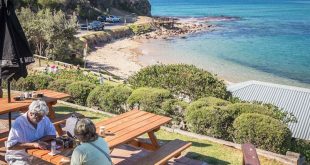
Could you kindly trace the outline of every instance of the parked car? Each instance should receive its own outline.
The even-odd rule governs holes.
[[[96,30],[94,31],[100,30],[104,30],[104,23],[103,23],[99,21],[95,21],[91,22],[88,26],[88,29],[91,30]]]
[[[98,16],[97,19],[97,21],[104,22],[106,22],[106,16]]]
[[[79,24],[80,31],[81,30],[87,30],[88,25],[86,24]]]
[[[116,22],[120,22],[120,17],[115,16],[111,15],[106,17],[106,22],[111,22],[115,23]]]

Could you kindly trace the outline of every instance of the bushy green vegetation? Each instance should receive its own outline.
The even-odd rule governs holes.
[[[168,99],[172,97],[170,91],[165,89],[154,88],[142,87],[143,88],[139,88],[133,91],[129,98],[127,102],[132,109],[136,105],[141,109],[145,111],[156,113],[162,113],[161,104],[165,101],[163,100]]]
[[[210,73],[198,68],[193,65],[179,64],[173,64],[169,65],[155,65],[147,67],[141,70],[134,75],[129,78],[129,82],[134,88],[143,87],[149,87],[162,88],[170,90],[174,95],[181,96],[185,95],[186,96],[193,100],[203,97],[212,96],[219,98],[228,98],[229,94],[226,90],[225,84]]]
[[[297,152],[297,153],[301,153],[302,155],[306,157],[307,162],[310,163],[310,141],[298,139],[294,139],[291,144],[292,148],[291,146],[290,151]]]
[[[49,89],[60,92],[67,92],[66,89],[67,86],[74,82],[73,80],[63,79],[57,79],[54,81],[50,82],[49,86],[48,84],[48,89]]]
[[[185,115],[185,119],[187,126],[190,131],[232,141],[236,139],[236,134],[234,131],[233,123],[240,115],[245,114],[252,113],[265,115],[270,117],[279,122],[282,127],[288,128],[286,124],[287,119],[291,117],[291,116],[273,106],[257,103],[233,103],[223,100],[218,99],[213,97],[208,97],[199,99],[191,103],[188,107]],[[259,146],[260,142],[256,142],[257,146],[263,148],[265,146]],[[271,142],[267,144],[272,145]],[[256,122],[261,122],[260,120]],[[264,124],[263,122],[259,124]],[[280,149],[278,151],[282,150],[284,149]]]
[[[104,111],[119,114],[130,110],[136,107],[146,111],[171,117],[173,120],[170,126],[176,127],[198,133],[236,142],[250,142],[254,144],[259,148],[265,149],[276,152],[283,153],[289,149],[300,152],[309,157],[309,145],[305,145],[299,141],[293,141],[291,149],[289,143],[291,139],[291,134],[287,126],[288,123],[295,121],[294,117],[271,104],[264,104],[257,102],[252,103],[239,101],[230,97],[225,99],[216,97],[210,94],[220,91],[228,95],[225,88],[211,92],[204,97],[200,98],[198,96],[203,95],[202,89],[208,89],[212,90],[216,83],[223,83],[216,79],[212,79],[210,86],[207,84],[205,88],[201,88],[194,86],[189,87],[188,82],[178,85],[172,83],[181,83],[180,76],[175,76],[171,73],[182,74],[178,71],[174,71],[170,68],[162,78],[160,74],[164,74],[163,70],[151,72],[152,74],[161,73],[156,76],[162,79],[171,74],[173,75],[169,81],[160,80],[159,82],[166,85],[166,88],[160,87],[140,87],[134,85],[134,89],[129,85],[122,84],[118,85],[112,85],[107,82],[103,85],[97,85],[98,81],[96,76],[79,70],[61,71],[56,74],[30,76],[20,82],[14,82],[12,86],[17,86],[22,90],[34,90],[48,87],[58,91],[68,92],[72,97],[70,101],[77,104],[100,108]],[[198,98],[195,101],[183,102],[188,100],[179,97],[176,91],[184,88],[192,89],[192,95]],[[191,77],[183,76],[183,80],[187,78],[196,81],[195,76]],[[191,71],[193,75],[200,75],[202,71],[198,70],[199,74],[192,70]],[[155,79],[148,82],[155,86]],[[189,74],[185,70],[183,74]],[[201,81],[196,80],[197,85]],[[146,77],[152,79],[148,74]],[[161,66],[155,69],[162,69]],[[306,147],[301,147],[300,143]],[[146,78],[142,77],[146,82]]]
[[[186,112],[185,119],[187,123],[188,129],[194,132],[211,136],[225,139],[229,139],[230,135],[229,133],[229,129],[230,125],[227,124],[228,119],[229,121],[230,116],[227,110],[225,108],[227,107],[211,106],[204,106],[202,100],[198,100],[189,105]]]
[[[151,24],[147,23],[143,24],[132,24],[128,26],[134,34],[139,35],[139,34],[143,34],[153,31],[154,29]]]
[[[120,114],[126,112],[127,108],[127,100],[131,94],[132,93],[132,89],[125,85],[118,85],[116,86],[115,86],[105,93],[101,93],[100,97],[103,97],[101,98],[100,107],[103,109],[109,112],[116,114]]]
[[[26,36],[34,53],[50,58],[54,60],[62,60],[71,58],[71,53],[73,53],[73,50],[79,50],[75,46],[74,41],[76,40],[74,36],[77,30],[77,20],[75,15],[72,16],[71,19],[67,19],[63,11],[53,11],[49,9],[43,9],[36,12],[31,11],[30,8],[21,8],[21,10],[17,12],[20,22],[24,30]],[[79,52],[74,52],[76,54],[80,54],[82,50]]]
[[[251,143],[260,148],[268,150],[268,151],[284,153],[290,148],[291,137],[292,135],[288,127],[280,121],[273,118],[265,115],[252,113],[242,114],[234,121],[233,126],[235,130],[234,132],[234,136],[237,142],[242,144],[243,143]]]
[[[212,97],[205,97],[207,98],[202,98],[195,101],[191,103],[188,107],[185,115],[185,119],[189,130],[190,130],[194,132],[203,134],[215,137],[226,139],[228,140],[231,139],[230,130],[231,132],[230,126],[233,121],[230,117],[230,113],[227,110],[227,105],[231,104],[231,103],[225,100]]]
[[[99,84],[98,76],[95,75],[89,72],[88,72],[81,70],[58,70],[60,71],[56,74],[52,74],[54,73],[48,74],[55,79],[65,79],[75,81],[85,81],[89,82],[93,84]]]
[[[12,90],[25,91],[31,91],[35,90],[46,89],[51,81],[53,81],[53,78],[47,75],[41,74],[37,74],[39,75],[30,75],[25,78],[21,78],[17,81],[12,81],[11,84],[11,88]],[[6,89],[7,85],[6,82],[3,82],[3,85]]]
[[[74,103],[76,104],[83,105],[83,106],[86,105],[86,101],[89,94],[95,87],[95,85],[85,81],[78,81],[80,82],[75,82],[69,85],[66,90],[71,96],[70,100]]]
[[[162,110],[160,113],[161,115],[168,116],[172,118],[172,120],[171,124],[175,127],[177,127],[181,129],[186,129],[186,126],[184,120],[184,115],[186,110],[188,106],[188,103],[177,99],[167,99],[161,104],[161,108]]]
[[[92,90],[87,98],[87,106],[92,107],[97,106],[98,108],[101,101],[103,95],[108,92],[113,88],[113,86],[108,84],[103,84],[105,85],[100,85],[96,87],[96,88]]]
[[[267,104],[255,103],[257,104],[249,103],[235,103],[237,104],[232,104],[228,105],[227,110],[228,108],[231,114],[234,119],[238,116],[244,113],[251,113],[264,114],[264,115],[272,117],[281,121],[284,123],[294,122],[296,120],[294,116],[292,116],[286,112],[285,112],[273,105]]]

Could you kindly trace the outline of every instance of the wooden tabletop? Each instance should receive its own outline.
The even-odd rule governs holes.
[[[3,114],[5,114],[11,112],[18,111],[23,109],[27,109],[33,100],[31,99],[29,99],[21,101],[15,101],[12,96],[11,103],[8,103],[8,99],[6,98],[0,98],[0,115]],[[36,92],[39,93],[43,93],[44,95],[43,99],[47,102],[47,104],[54,102],[58,102],[56,101],[58,100],[70,97],[70,95],[64,93],[52,91],[50,90],[40,90]]]
[[[113,148],[118,145],[126,143],[146,133],[159,129],[163,125],[169,122],[171,118],[150,113],[144,111],[136,110],[132,110],[132,111],[119,115],[103,121],[96,124],[98,133],[100,126],[104,126],[106,130],[107,135],[105,138],[110,148]],[[30,149],[26,151],[31,155],[35,156],[51,163],[59,165],[64,157],[65,159],[65,154],[60,154],[53,156],[47,154],[51,151],[46,150],[34,149]]]
[[[113,148],[118,145],[123,144],[132,140],[144,134],[155,130],[161,128],[159,127],[171,121],[171,118],[143,111],[137,110],[133,110],[128,112],[114,117],[103,121],[98,123],[96,123],[97,132],[99,132],[99,128],[100,126],[104,126],[106,131],[107,136],[105,138],[110,148]]]
[[[29,155],[32,155],[36,157],[46,161],[53,164],[57,165],[61,165],[62,164],[62,160],[64,159],[68,159],[68,157],[66,157],[67,153],[68,152],[72,153],[70,152],[74,149],[65,149],[60,152],[62,153],[53,156],[49,154],[50,152],[50,150],[31,149],[28,149],[27,152]]]

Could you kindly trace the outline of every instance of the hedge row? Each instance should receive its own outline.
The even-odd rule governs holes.
[[[199,99],[191,103],[186,110],[185,117],[185,121],[189,130],[198,133],[241,143],[250,142],[261,148],[271,151],[283,153],[290,148],[291,137],[291,133],[287,125],[287,121],[294,121],[294,118],[290,118],[288,114],[278,109],[277,107],[263,104],[253,103],[233,103],[215,98],[211,97]]]
[[[36,90],[45,89],[48,87],[49,83],[53,81],[55,79],[47,75],[41,74],[39,75],[30,75],[25,78],[21,78],[17,81],[13,80],[12,82],[11,80],[11,88],[12,90],[25,91],[31,91]],[[7,88],[7,86],[6,82],[2,82],[4,83],[2,84],[4,88]]]

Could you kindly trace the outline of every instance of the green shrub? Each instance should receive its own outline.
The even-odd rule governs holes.
[[[218,107],[225,106],[231,103],[225,100],[213,97],[203,97],[205,98],[201,98],[191,103],[189,109],[197,109],[203,107]]]
[[[164,101],[161,106],[162,107],[162,111],[161,114],[165,116],[171,117],[173,119],[171,123],[175,126],[177,126],[181,129],[185,129],[185,124],[184,117],[185,111],[188,105],[186,102],[175,99],[168,99]]]
[[[100,107],[106,111],[116,114],[124,113],[127,109],[127,105],[126,102],[132,92],[132,89],[125,85],[117,85],[112,88],[105,93],[101,93],[101,95],[99,95],[103,98],[100,101]]]
[[[72,80],[62,79],[58,79],[60,80],[56,80],[50,83],[48,87],[48,89],[49,89],[60,92],[66,92],[66,90],[67,86],[71,84],[72,83],[74,82]]]
[[[145,111],[156,113],[158,114],[159,113],[163,110],[161,110],[161,105],[165,99],[168,99],[172,97],[170,91],[165,89],[154,88],[150,88],[142,87],[144,88],[139,88],[133,91],[127,101],[128,105],[132,108],[136,105],[135,104],[139,105],[139,108]]]
[[[99,84],[98,76],[95,75],[89,72],[87,72],[80,70],[58,70],[60,71],[56,74],[48,74],[55,79],[65,79],[75,81],[84,81],[89,82],[93,84]]]
[[[132,24],[128,26],[133,33],[136,34],[143,34],[153,31],[153,29],[151,25],[152,24],[147,23],[145,24]]]
[[[33,76],[29,76],[26,78],[32,79],[35,87],[35,90],[46,89],[47,89],[48,86],[50,82],[52,82],[53,79],[49,76],[45,75],[31,75]]]
[[[88,82],[82,81],[78,81],[80,82],[75,82],[69,85],[66,89],[71,96],[70,101],[71,101],[76,104],[83,105],[83,107],[86,103],[87,98],[89,94],[95,87],[95,85]]]
[[[99,106],[100,103],[105,94],[109,92],[114,86],[107,84],[103,84],[105,85],[100,85],[93,89],[89,94],[87,98],[87,106],[91,107],[95,106]]]
[[[205,106],[200,106],[199,103],[194,103],[194,105],[190,104],[186,111],[185,116],[185,120],[187,124],[188,129],[191,131],[198,133],[220,138],[227,139],[229,138],[229,133],[228,131],[229,125],[227,125],[226,121],[229,117],[229,113],[227,113],[226,109],[221,107]]]
[[[233,126],[235,130],[234,135],[236,142],[241,143],[251,143],[258,147],[269,151],[281,153],[285,153],[289,149],[290,145],[291,137],[292,135],[287,125],[278,120],[271,117],[265,115],[252,113],[242,114],[234,121]]]
[[[53,80],[54,79],[49,76],[41,74],[37,74],[39,75],[30,75],[25,78],[21,78],[17,81],[12,81],[11,84],[11,89],[21,91],[31,91],[36,90],[47,89],[49,83],[53,81]],[[3,82],[4,87],[6,88],[7,86],[6,82]]]
[[[240,115],[244,113],[252,113],[263,114],[274,118],[282,121],[285,123],[291,122],[294,121],[294,116],[290,115],[288,115],[288,113],[281,110],[275,106],[270,104],[251,103],[235,103],[237,104],[232,104],[228,105],[227,109],[229,110],[231,114],[234,119]]]
[[[291,151],[295,152],[300,153],[305,156],[308,163],[310,163],[310,141],[303,140],[299,139],[294,139],[292,142],[292,144],[290,150]]]
[[[21,91],[30,91],[35,90],[35,86],[33,82],[33,79],[27,78],[28,77],[24,78],[17,79],[19,80],[17,81],[12,81],[11,84],[11,89]]]
[[[183,95],[187,96],[193,100],[203,97],[212,96],[224,99],[228,98],[230,94],[226,90],[226,86],[223,81],[219,80],[209,72],[203,70],[198,68],[193,65],[179,64],[173,64],[169,65],[155,65],[147,67],[141,70],[129,78],[129,82],[134,88],[141,87],[149,87],[162,88],[170,90],[173,94],[178,96]]]
[[[225,139],[229,139],[230,126],[232,122],[230,118],[230,114],[225,107],[231,103],[225,100],[212,97],[205,97],[207,98],[202,98],[195,101],[191,103],[188,107],[186,111],[185,119],[187,123],[188,129],[198,133],[200,133],[215,137],[220,137]]]

